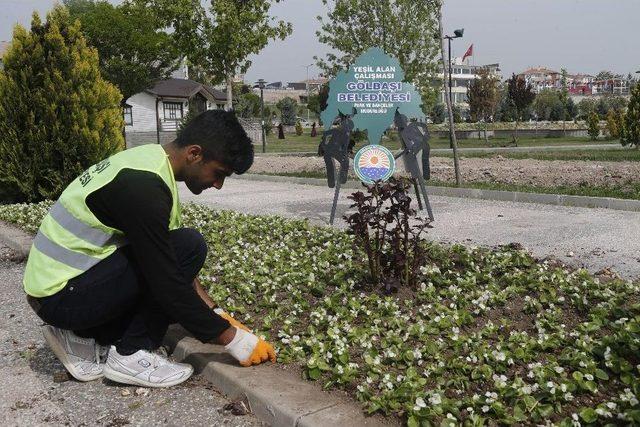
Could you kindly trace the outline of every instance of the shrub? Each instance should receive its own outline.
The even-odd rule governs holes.
[[[30,32],[19,25],[15,27],[11,46],[3,58],[4,69],[0,74],[0,200],[33,202],[57,198],[67,185],[87,168],[124,147],[121,95],[117,88],[103,79],[100,74],[97,51],[88,47],[80,29],[79,21],[71,22],[65,8],[57,6],[48,14],[46,23],[42,23],[38,15],[34,13]]]
[[[420,219],[417,225],[411,225],[409,221],[416,220],[416,211],[410,207],[411,199],[408,195],[408,190],[411,186],[409,180],[392,178],[389,182],[383,183],[379,181],[367,186],[367,194],[356,192],[347,197],[355,202],[350,206],[357,209],[355,213],[345,216],[350,232],[355,238],[355,244],[366,254],[371,282],[375,285],[383,285],[387,293],[398,289],[401,285],[415,287],[421,266],[427,257],[421,241],[421,234],[430,226],[428,219]]]
[[[303,133],[303,129],[300,121],[298,120],[295,125],[295,132],[297,136],[301,136]]]

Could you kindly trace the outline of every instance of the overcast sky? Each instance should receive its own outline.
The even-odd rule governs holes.
[[[445,0],[444,17],[445,33],[461,27],[465,29],[464,38],[454,41],[453,54],[460,56],[473,42],[476,64],[499,62],[504,76],[521,71],[528,67],[541,65],[557,69],[564,67],[571,73],[581,72],[594,74],[605,68],[623,74],[640,70],[640,26],[636,23],[640,12],[640,0]],[[305,65],[313,64],[313,55],[322,56],[328,49],[318,42],[315,33],[319,26],[316,16],[326,14],[320,0],[285,0],[272,8],[272,14],[293,24],[294,32],[287,40],[273,42],[258,55],[252,58],[253,64],[246,76],[247,82],[263,78],[269,81],[294,81],[306,78]],[[0,40],[10,40],[12,27],[16,23],[28,25],[33,9],[44,13],[54,5],[54,0],[0,0]],[[310,76],[315,76],[319,70],[314,66],[309,68]]]

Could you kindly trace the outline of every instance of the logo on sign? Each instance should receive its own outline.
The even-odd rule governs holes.
[[[385,181],[391,177],[395,170],[395,160],[392,153],[385,147],[378,145],[367,145],[357,152],[354,161],[354,165],[355,173],[361,181],[367,184],[371,184],[378,180]]]

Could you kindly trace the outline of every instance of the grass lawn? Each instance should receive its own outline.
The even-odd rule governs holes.
[[[622,150],[616,149],[580,150],[553,151],[539,152],[513,152],[491,153],[484,153],[462,152],[460,157],[491,158],[498,156],[511,159],[559,160],[599,161],[640,161],[640,150],[631,148]],[[432,157],[453,157],[452,153],[435,153]]]
[[[492,190],[512,191],[534,193],[557,194],[598,197],[610,197],[615,198],[640,200],[640,180],[636,183],[632,183],[619,187],[570,186],[548,187],[528,185],[522,185],[506,184],[490,182],[464,182],[462,188],[474,188]],[[314,178],[326,179],[326,173],[322,172],[298,172],[288,173],[264,173],[264,175],[289,176],[293,177]],[[455,187],[455,183],[433,180],[427,181],[427,186],[436,186]]]
[[[594,277],[583,270],[569,271],[555,261],[540,261],[515,246],[490,249],[438,245],[424,241],[428,256],[419,266],[419,284],[388,295],[367,281],[366,257],[348,233],[334,228],[311,226],[308,222],[272,216],[259,217],[189,205],[183,208],[184,225],[201,230],[212,254],[200,275],[212,298],[235,317],[274,343],[280,363],[298,367],[306,378],[332,390],[341,390],[361,402],[363,410],[400,419],[411,427],[423,426],[544,425],[570,426],[633,425],[640,424],[640,285],[608,276]],[[38,205],[0,205],[0,218],[34,231],[51,202]]]
[[[322,136],[311,138],[308,132],[300,136],[294,135],[286,135],[286,140],[277,140],[277,134],[271,134],[267,136],[267,144],[266,149],[267,153],[306,152],[316,152]],[[619,144],[619,141],[592,141],[588,138],[523,138],[518,141],[518,147],[539,146],[578,145],[603,144]],[[505,138],[503,139],[490,139],[488,145],[482,140],[473,139],[459,140],[457,145],[461,148],[475,148],[512,147],[510,139]],[[449,148],[449,143],[448,139],[442,138],[435,138],[430,141],[431,148]],[[381,144],[392,150],[398,150],[400,147],[399,139],[391,140],[384,136]],[[356,150],[365,145],[365,141],[356,145]],[[256,145],[256,152],[261,152],[262,146]]]

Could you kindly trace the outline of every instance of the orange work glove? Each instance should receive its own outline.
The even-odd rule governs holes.
[[[230,315],[220,308],[215,308],[213,311],[221,317],[225,319],[233,326],[239,329],[242,329],[248,332],[252,331],[246,326],[241,323]]]
[[[242,366],[246,367],[260,364],[269,360],[276,363],[276,355],[272,345],[261,339],[255,335],[243,329],[236,329],[236,333],[234,339],[225,348]]]

